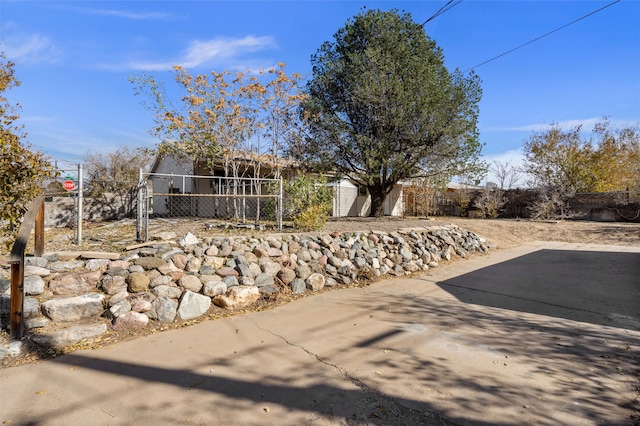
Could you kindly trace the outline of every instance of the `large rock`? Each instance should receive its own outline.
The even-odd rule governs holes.
[[[219,295],[213,298],[213,303],[226,309],[242,309],[256,302],[261,296],[258,287],[252,286],[234,286],[227,291],[226,295]]]
[[[115,276],[105,275],[102,279],[100,286],[103,292],[109,295],[113,295],[127,290],[127,284],[125,278],[122,276]]]
[[[43,276],[47,276],[51,274],[51,270],[46,268],[36,266],[32,265],[28,265],[24,267],[24,275],[26,276],[37,275],[43,277]]]
[[[160,296],[152,302],[154,316],[157,321],[163,323],[169,323],[173,322],[175,318],[177,313],[178,303],[176,300],[169,298],[165,296]]]
[[[273,276],[269,274],[265,273],[262,273],[255,277],[254,281],[254,285],[258,287],[268,286],[269,285],[273,285],[275,281]]]
[[[271,277],[275,277],[282,267],[280,263],[276,262],[268,261],[264,263],[263,263],[261,267],[263,272],[271,276]]]
[[[182,295],[182,290],[178,287],[167,285],[161,285],[154,287],[152,291],[158,298],[163,297],[177,299]]]
[[[225,294],[227,290],[227,286],[224,282],[220,281],[209,281],[204,284],[203,289],[203,295],[210,297],[214,297],[218,295]]]
[[[45,315],[55,322],[64,322],[77,321],[90,318],[102,314],[103,310],[103,303],[105,295],[97,293],[93,293],[69,298],[52,299],[42,303],[42,310]]]
[[[289,285],[296,277],[296,272],[293,270],[289,268],[282,268],[278,273],[278,277],[285,285]]]
[[[178,284],[186,290],[193,291],[191,292],[199,293],[203,285],[201,281],[197,276],[193,275],[184,275],[178,280]]]
[[[29,276],[24,278],[24,293],[28,295],[38,295],[43,293],[45,288],[45,284],[43,278],[37,275],[32,275],[34,276]]]
[[[159,269],[167,265],[167,262],[157,257],[142,257],[135,260],[135,264],[142,266],[146,270]]]
[[[95,324],[93,325],[82,325],[72,327],[49,334],[34,334],[32,340],[39,345],[60,351],[66,347],[76,344],[83,340],[99,336],[105,334],[107,331],[107,324]]]
[[[180,269],[185,269],[188,261],[186,255],[181,252],[177,254],[176,254],[171,257],[171,259],[175,266]]]
[[[108,266],[110,261],[107,259],[91,259],[87,261],[84,268],[90,271],[98,271],[98,270],[102,271],[106,270]]]
[[[61,275],[53,279],[49,283],[49,288],[55,295],[68,296],[79,295],[94,291],[95,291],[102,276],[102,271],[96,270],[97,271],[85,272],[77,272]]]
[[[50,263],[48,267],[52,272],[66,272],[70,271],[75,270],[84,266],[84,261],[80,260],[71,260],[69,261],[61,261]]]
[[[211,298],[188,290],[183,293],[178,310],[178,316],[183,320],[190,320],[204,315],[208,310],[211,304]]]
[[[290,283],[290,287],[293,293],[296,294],[301,294],[305,293],[306,289],[306,284],[304,280],[300,278],[296,278]]]

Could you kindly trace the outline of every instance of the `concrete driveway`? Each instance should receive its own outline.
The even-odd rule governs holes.
[[[632,416],[638,414],[640,326],[640,248],[566,244],[536,243],[455,262],[417,277],[382,281],[371,286],[321,293],[269,311],[246,314],[140,338],[98,350],[75,352],[47,362],[0,370],[0,422],[7,424],[54,425],[204,424],[209,425],[332,425],[336,424],[425,425],[553,425],[633,424]]]

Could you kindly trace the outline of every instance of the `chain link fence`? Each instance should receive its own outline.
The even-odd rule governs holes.
[[[147,173],[141,173],[138,197],[138,231],[137,240],[148,241],[149,220],[156,218],[178,218],[211,219],[210,226],[231,226],[254,227],[262,229],[268,226],[282,230],[282,180],[267,178],[245,178]]]

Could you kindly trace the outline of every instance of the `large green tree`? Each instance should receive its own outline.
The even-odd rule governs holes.
[[[34,150],[25,142],[26,134],[22,126],[17,124],[19,105],[11,103],[5,96],[5,92],[21,84],[15,76],[14,63],[5,59],[4,55],[0,55],[0,228],[7,236],[14,236],[18,231],[23,215],[27,212],[30,203],[43,189],[44,183],[56,175],[54,168],[41,152]]]
[[[426,35],[422,26],[414,22],[409,14],[396,11],[363,10],[334,35],[334,41],[324,43],[312,58],[313,76],[307,85],[308,99],[303,102],[303,116],[309,124],[309,134],[290,149],[291,154],[305,164],[312,164],[348,177],[367,187],[371,196],[371,217],[384,215],[384,199],[399,181],[430,176],[436,171],[464,175],[477,166],[481,147],[478,138],[477,126],[478,106],[481,96],[480,80],[473,72],[466,76],[458,70],[450,73],[444,65],[443,51]]]

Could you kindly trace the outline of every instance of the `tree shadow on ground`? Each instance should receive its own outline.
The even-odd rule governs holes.
[[[640,253],[590,251],[550,250],[541,250],[449,279],[438,284],[441,288],[454,296],[463,303],[494,307],[601,325],[640,330]]]

